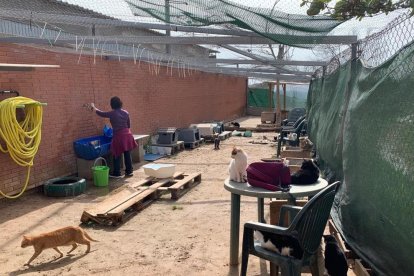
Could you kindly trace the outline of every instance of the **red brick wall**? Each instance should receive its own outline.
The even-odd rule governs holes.
[[[109,101],[112,96],[119,96],[124,103],[124,108],[129,111],[131,118],[131,131],[136,134],[148,134],[154,132],[159,127],[183,127],[206,120],[228,120],[243,115],[246,99],[246,79],[195,71],[191,76],[179,77],[176,69],[172,77],[166,74],[166,68],[162,67],[158,75],[150,73],[149,66],[142,62],[140,67],[132,61],[102,60],[97,57],[95,65],[92,57],[82,55],[78,64],[79,54],[62,54],[29,47],[3,43],[0,47],[0,63],[58,64],[62,68],[54,69],[38,69],[28,72],[10,72],[0,71],[0,90],[18,90],[22,96],[49,103],[44,109],[42,133],[42,141],[32,169],[30,187],[38,186],[47,179],[76,173],[76,160],[72,144],[74,140],[95,135],[100,135],[104,124],[108,122],[82,107],[86,103],[95,102],[98,108],[109,110]],[[6,193],[20,190],[25,181],[26,169],[16,165],[8,155],[0,152],[0,189]]]

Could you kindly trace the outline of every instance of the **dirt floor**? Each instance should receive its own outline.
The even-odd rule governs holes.
[[[167,194],[153,203],[119,226],[96,226],[84,227],[90,236],[99,241],[92,244],[90,254],[84,254],[86,247],[81,245],[69,256],[57,259],[58,253],[51,249],[45,250],[33,263],[32,267],[23,266],[33,254],[33,247],[20,248],[22,234],[37,234],[70,225],[79,225],[83,210],[105,199],[111,191],[128,183],[146,178],[141,167],[145,163],[135,164],[134,177],[125,179],[111,180],[109,188],[98,188],[89,183],[86,193],[73,198],[50,198],[39,193],[29,192],[17,200],[0,200],[0,275],[122,275],[239,275],[239,266],[229,266],[230,212],[230,193],[224,189],[223,184],[227,176],[231,150],[234,145],[242,147],[248,154],[250,162],[258,161],[262,158],[270,158],[276,151],[274,143],[270,141],[275,133],[254,133],[252,138],[234,137],[221,142],[220,150],[214,150],[214,144],[207,144],[193,150],[186,150],[174,156],[158,160],[158,163],[176,163],[176,170],[187,173],[202,172],[202,182],[178,200],[173,202]],[[256,199],[242,196],[241,211],[241,228],[247,220],[257,221]],[[268,275],[269,264],[251,255],[249,260],[248,275]],[[253,141],[268,141],[270,144],[253,144],[248,142]],[[60,249],[66,253],[70,247]],[[268,212],[267,204],[264,209]],[[243,230],[239,232],[242,237]]]

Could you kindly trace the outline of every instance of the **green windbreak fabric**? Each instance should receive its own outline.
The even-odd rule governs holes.
[[[274,9],[250,7],[228,0],[199,0],[171,1],[166,10],[165,2],[157,0],[126,0],[135,16],[147,17],[150,16],[171,24],[190,26],[197,26],[220,25],[231,24],[238,27],[256,32],[272,40],[286,45],[305,44],[314,44],[323,39],[326,34],[342,22],[323,15],[311,16],[296,14],[288,14]]]
[[[269,107],[269,100],[268,89],[260,88],[249,88],[247,98],[248,96],[247,102],[248,106],[255,107]],[[286,105],[286,110],[290,110],[297,107],[306,107],[306,100],[299,95],[295,95],[295,90],[289,86],[287,86]],[[277,100],[276,93],[273,93],[273,101],[272,106],[273,108],[277,105]],[[283,93],[280,96],[280,101],[281,101],[280,105],[282,109],[284,104],[283,100]]]
[[[247,105],[249,106],[256,107],[269,107],[269,94],[268,96],[269,91],[268,89],[260,88],[249,88],[248,93]],[[274,108],[276,104],[272,103],[272,108]]]
[[[330,169],[334,171],[337,177],[342,178],[342,130],[341,128],[343,116],[343,105],[344,105],[351,64],[349,62],[327,78],[314,81],[311,86],[311,93],[309,111],[308,126],[311,130],[310,137],[311,141],[322,141],[316,145],[321,159],[323,167],[325,163],[329,164]]]
[[[412,214],[414,209],[414,44],[403,49],[394,57],[380,67],[373,69],[364,68],[358,60],[345,65],[333,75],[312,82],[308,99],[311,121],[309,127],[310,134],[326,166],[332,166],[342,184],[335,201],[332,217],[348,243],[364,260],[368,262],[379,275],[411,275],[414,270],[413,254],[414,250],[414,218]],[[343,121],[343,140],[340,137]]]

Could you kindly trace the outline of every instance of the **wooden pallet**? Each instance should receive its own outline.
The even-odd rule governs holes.
[[[171,153],[172,155],[178,153],[176,152],[182,151],[186,148],[185,147],[184,141],[177,141],[177,143],[171,144],[154,144],[151,146],[164,147],[171,148]]]
[[[194,142],[190,142],[184,143],[185,147],[192,149],[196,148],[200,146],[205,142],[204,139],[205,138],[200,138],[200,140]]]
[[[177,171],[172,178],[160,179],[149,177],[145,179],[128,185],[108,197],[91,208],[85,209],[81,217],[81,223],[95,222],[104,225],[116,225],[122,222],[139,211],[143,209],[166,193],[171,193],[171,199],[176,200],[190,190],[194,186],[201,182],[201,173],[185,174]]]
[[[219,138],[220,140],[224,140],[230,138],[231,136],[231,131],[223,131],[220,135],[219,133]]]
[[[104,225],[117,225],[127,218],[129,211],[138,211],[148,206],[156,197],[156,192],[146,187],[138,190],[128,186],[127,185],[124,189],[110,196],[103,201],[98,203],[91,208],[85,209],[81,217],[81,222],[86,223],[92,221]]]
[[[183,178],[181,179],[176,178],[175,180],[178,180],[172,186],[168,187],[168,191],[172,192],[171,193],[171,199],[175,200],[177,199],[186,193],[194,186],[200,183],[201,181],[201,173],[192,173],[194,174],[184,175],[183,173]]]

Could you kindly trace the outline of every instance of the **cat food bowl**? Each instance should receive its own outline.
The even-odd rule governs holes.
[[[143,166],[145,174],[156,178],[168,178],[173,177],[173,176],[175,172],[175,165],[173,164],[163,164],[154,163],[150,164],[147,164]]]

